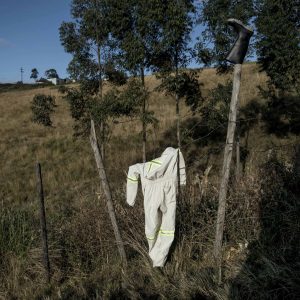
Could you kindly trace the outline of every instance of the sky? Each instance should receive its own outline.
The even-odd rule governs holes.
[[[23,83],[33,83],[34,79],[30,79],[31,71],[35,67],[39,73],[38,77],[45,77],[44,72],[51,68],[55,68],[60,78],[64,78],[68,77],[66,69],[72,57],[64,51],[59,39],[59,27],[63,21],[72,21],[70,14],[70,8],[71,0],[0,0],[0,83],[13,83],[21,80],[21,68],[24,70],[23,77]],[[192,31],[192,41],[194,41],[201,31],[200,25]],[[189,67],[196,67],[192,63]]]
[[[24,68],[23,79],[24,82],[34,82],[30,79],[31,71],[35,67],[39,72],[39,77],[44,76],[44,72],[48,69],[53,68],[57,70],[58,75],[62,78],[68,77],[66,69],[71,59],[71,55],[65,53],[59,39],[59,27],[63,21],[70,21],[70,6],[71,0],[0,0],[0,83],[16,82],[21,80],[21,75],[20,68]]]

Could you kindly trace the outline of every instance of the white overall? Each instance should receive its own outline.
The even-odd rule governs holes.
[[[154,267],[160,267],[164,266],[171,245],[174,239],[175,227],[176,203],[176,199],[178,180],[177,172],[178,168],[178,158],[179,160],[179,178],[181,186],[186,184],[186,176],[184,159],[180,150],[169,147],[163,152],[162,156],[146,163],[135,164],[129,167],[127,182],[127,203],[132,206],[134,205],[137,193],[139,176],[142,184],[142,189],[144,197],[145,223],[145,233],[148,241],[150,258],[152,259]]]

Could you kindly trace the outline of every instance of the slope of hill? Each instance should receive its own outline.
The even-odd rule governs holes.
[[[54,299],[82,298],[124,299],[227,299],[231,293],[238,299],[243,299],[240,286],[256,299],[271,299],[271,283],[277,280],[278,286],[283,285],[292,296],[296,295],[296,281],[297,275],[289,261],[293,253],[279,253],[286,261],[285,265],[274,257],[266,255],[274,245],[272,240],[263,242],[261,236],[269,225],[261,220],[266,210],[273,207],[273,215],[266,215],[274,221],[270,228],[284,224],[286,233],[294,237],[297,233],[294,212],[300,207],[298,202],[289,203],[291,210],[278,204],[294,197],[296,187],[287,185],[287,178],[294,178],[293,172],[295,147],[299,142],[299,138],[287,132],[280,135],[266,133],[264,122],[259,118],[240,140],[244,151],[243,178],[239,184],[232,182],[228,200],[224,252],[224,286],[218,286],[214,280],[211,252],[214,235],[219,175],[225,136],[213,137],[209,132],[197,137],[196,141],[188,139],[184,142],[182,150],[187,163],[188,184],[178,205],[176,242],[164,271],[160,272],[152,268],[148,259],[144,234],[142,198],[140,194],[135,208],[128,208],[125,204],[125,174],[130,164],[141,161],[140,131],[141,127],[138,121],[123,119],[117,124],[111,124],[112,135],[106,147],[106,163],[113,193],[116,210],[130,265],[125,273],[121,273],[116,247],[92,153],[88,139],[73,139],[73,123],[68,111],[68,106],[56,89],[45,87],[32,90],[4,92],[0,94],[0,200],[1,211],[0,220],[0,279],[0,299],[31,299],[49,296]],[[154,76],[147,76],[146,83],[151,93],[149,108],[154,111],[159,121],[157,128],[149,128],[148,139],[148,158],[155,158],[167,146],[176,146],[176,138],[172,130],[175,123],[175,102],[171,97],[153,90],[160,83]],[[49,235],[49,247],[52,276],[52,285],[45,285],[42,267],[35,168],[36,161],[41,162],[46,199]],[[245,64],[243,71],[240,96],[242,108],[255,100],[264,106],[257,85],[266,86],[266,75],[259,73],[256,64]],[[36,93],[55,95],[57,107],[53,119],[53,128],[45,128],[31,122],[30,102]],[[204,69],[198,78],[202,84],[202,93],[205,98],[211,89],[231,78],[231,74],[220,76],[212,69]],[[198,115],[193,116],[181,102],[182,130],[192,130],[194,123],[206,124]],[[260,260],[262,272],[250,275],[253,267],[249,262],[256,248],[264,254],[265,264]],[[294,241],[285,241],[286,245],[294,249]],[[271,159],[273,164],[261,168],[262,164]],[[278,174],[271,168],[279,165],[281,170]],[[281,211],[286,213],[284,222],[279,218]],[[121,283],[127,277],[127,288],[123,289]],[[211,165],[211,170],[207,178],[204,172]],[[266,200],[266,195],[275,200],[271,203]],[[262,290],[259,281],[268,288]],[[269,183],[266,178],[274,178]],[[272,268],[277,268],[273,275]]]

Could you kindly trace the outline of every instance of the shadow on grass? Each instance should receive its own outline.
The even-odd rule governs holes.
[[[300,228],[299,224],[300,206],[300,146],[297,146],[294,163],[288,166],[279,161],[275,156],[271,157],[261,170],[262,181],[260,211],[261,229],[260,238],[249,245],[249,255],[240,272],[233,282],[231,288],[230,295],[230,299],[270,299],[274,300],[285,299],[300,299]]]
[[[300,130],[300,96],[286,96],[284,97],[276,97],[270,98],[263,112],[262,119],[265,123],[267,132],[272,133],[279,137],[283,137],[290,133],[293,134],[299,134]]]

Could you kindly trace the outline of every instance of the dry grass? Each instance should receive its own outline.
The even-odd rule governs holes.
[[[134,209],[125,206],[125,186],[124,173],[130,164],[141,161],[140,135],[141,127],[138,121],[121,120],[119,124],[112,124],[112,137],[107,147],[107,165],[113,193],[115,206],[130,263],[126,276],[128,287],[126,291],[120,285],[125,275],[120,272],[118,255],[100,187],[92,153],[88,140],[75,140],[72,136],[73,131],[67,103],[63,101],[57,90],[52,88],[0,93],[0,171],[1,239],[0,284],[0,299],[127,299],[217,299],[229,299],[234,279],[242,268],[250,251],[245,245],[259,239],[261,228],[259,220],[261,197],[260,190],[262,182],[257,167],[266,159],[268,146],[272,145],[293,144],[298,140],[295,136],[280,138],[273,135],[267,136],[262,129],[262,123],[251,128],[249,142],[249,155],[247,159],[245,176],[238,187],[233,185],[229,195],[224,250],[225,277],[223,286],[215,285],[211,249],[214,235],[219,169],[223,151],[207,157],[212,144],[200,147],[196,144],[188,144],[184,150],[185,157],[188,163],[188,185],[178,206],[176,243],[164,271],[160,272],[152,268],[148,258],[143,230],[143,211],[141,194]],[[165,146],[176,143],[172,136],[165,133],[175,124],[175,103],[171,97],[156,92],[151,92],[149,108],[153,110],[160,123],[157,129],[150,129],[148,137],[148,152],[150,157],[158,155]],[[35,165],[37,161],[41,162],[44,183],[48,221],[52,282],[49,287],[45,283],[40,255],[38,208],[36,190]],[[53,120],[54,128],[45,128],[31,122],[30,102],[36,93],[50,94],[56,97],[57,108]],[[257,72],[256,64],[245,64],[243,71],[241,97],[242,106],[259,96],[257,85],[265,85],[265,74]],[[219,83],[224,83],[231,75],[217,76],[214,69],[204,69],[200,75],[204,96]],[[154,76],[148,76],[146,82],[148,89],[153,91],[159,82]],[[199,185],[199,180],[209,164],[212,168],[205,185]],[[279,156],[287,161],[291,154],[291,148],[280,148]],[[181,113],[184,120],[190,118],[190,113],[182,102]],[[19,242],[8,243],[4,236]],[[10,235],[4,234],[8,229],[10,223]]]

